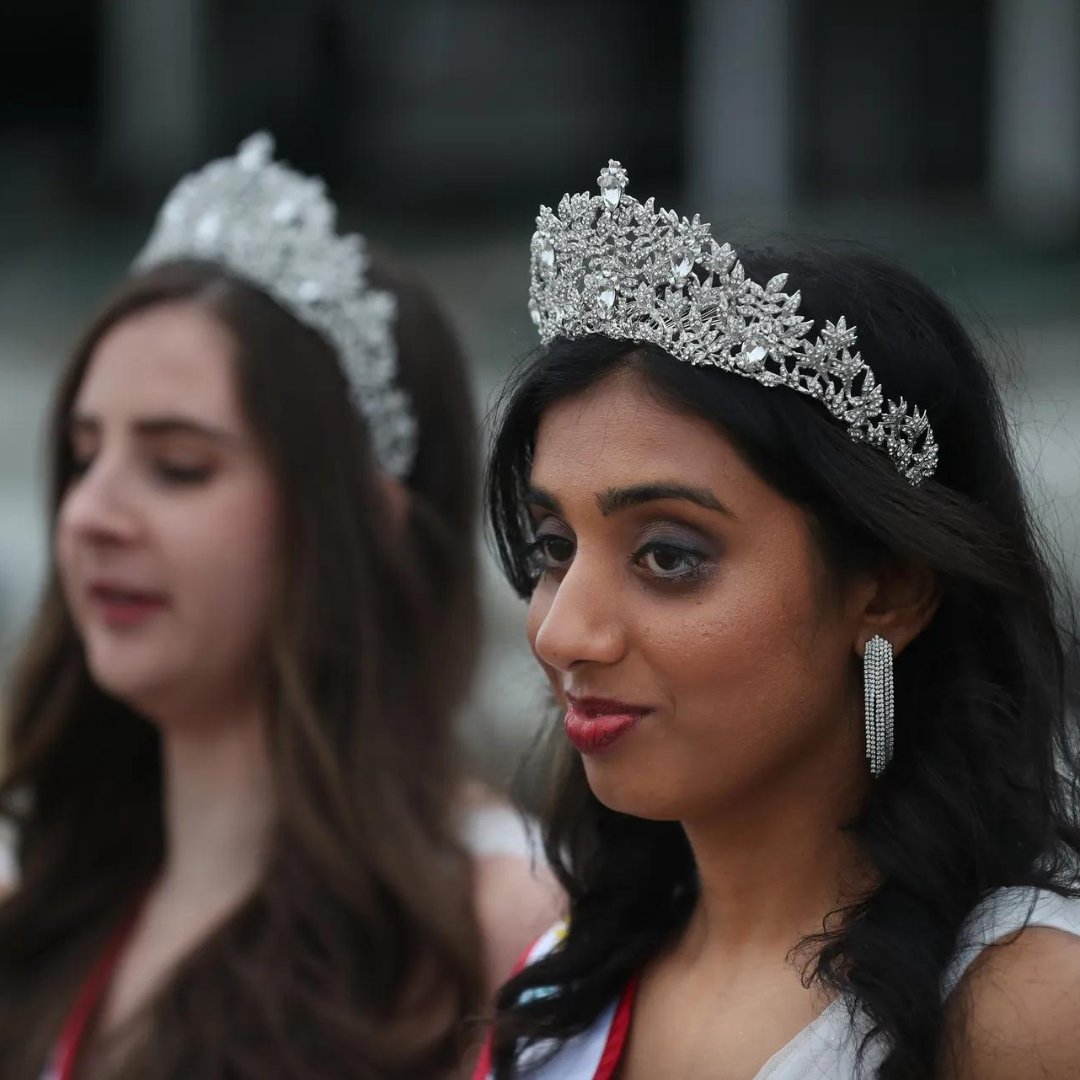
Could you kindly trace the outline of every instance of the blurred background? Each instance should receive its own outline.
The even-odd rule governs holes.
[[[478,404],[485,412],[500,379],[535,342],[525,308],[528,244],[538,203],[554,204],[564,191],[593,190],[598,169],[614,156],[630,169],[632,193],[709,219],[720,238],[761,242],[782,233],[849,238],[901,261],[946,295],[1001,362],[1025,472],[1040,514],[1075,579],[1080,573],[1080,6],[1077,0],[696,0],[593,2],[523,0],[7,0],[0,8],[0,650],[6,660],[34,602],[45,563],[40,457],[42,419],[53,380],[78,332],[138,249],[161,199],[180,173],[227,152],[257,127],[274,131],[282,157],[329,180],[346,224],[409,259],[423,272],[454,316],[474,365]],[[490,646],[464,733],[480,771],[500,780],[540,717],[541,693],[523,644],[523,612],[490,567],[485,588]]]

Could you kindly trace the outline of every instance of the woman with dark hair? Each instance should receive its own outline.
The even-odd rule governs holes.
[[[546,847],[570,899],[569,921],[541,938],[504,989],[477,1077],[774,1080],[867,1076],[881,1080],[1062,1078],[1080,1076],[1080,842],[1069,598],[1056,590],[1019,482],[1000,400],[985,360],[945,305],[909,275],[864,254],[759,252],[740,260],[704,226],[630,197],[624,170],[614,161],[599,176],[601,192],[542,209],[532,247],[532,313],[545,344],[507,390],[489,469],[489,515],[509,580],[529,603],[528,636],[565,716]]]
[[[465,848],[463,787],[453,754],[453,719],[469,680],[477,623],[474,575],[474,432],[464,362],[450,329],[424,288],[385,262],[369,267],[358,238],[339,236],[322,186],[271,160],[270,138],[256,135],[239,152],[183,180],[170,196],[134,272],[86,334],[58,388],[51,444],[55,568],[13,686],[0,801],[18,836],[18,885],[0,908],[0,1072],[6,1080],[97,1078],[440,1078],[461,1065],[468,1020],[484,997],[493,910],[502,949],[516,926],[521,949],[550,917],[550,897],[514,884],[513,911],[500,910],[501,881]]]

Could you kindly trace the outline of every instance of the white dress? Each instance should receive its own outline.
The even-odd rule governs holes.
[[[1027,926],[1057,929],[1080,937],[1080,900],[1064,899],[1052,893],[1017,888],[1000,890],[986,899],[967,919],[960,934],[958,948],[942,979],[943,999],[954,989],[977,956],[989,945]],[[857,1080],[856,1062],[861,1033],[857,1023],[853,1028],[845,1004],[837,999],[770,1058],[752,1080]],[[522,1054],[520,1064],[543,1061],[528,1073],[529,1080],[608,1080],[618,1063],[609,1044],[619,1004],[613,1001],[588,1030],[562,1044],[554,1055],[545,1059],[551,1048],[541,1043]],[[565,933],[565,927],[555,927],[541,938],[529,953],[530,963],[555,947]],[[884,1048],[878,1043],[869,1046],[863,1058],[862,1078],[872,1077],[884,1054]],[[476,1080],[488,1075],[482,1065],[477,1071]]]

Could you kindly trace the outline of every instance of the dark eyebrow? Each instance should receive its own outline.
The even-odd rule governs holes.
[[[175,435],[195,435],[223,443],[235,441],[235,436],[228,432],[218,428],[189,418],[178,416],[163,416],[141,419],[135,422],[134,427],[137,434],[149,437]],[[99,422],[91,416],[73,414],[68,425],[69,433],[73,435],[80,432],[96,432],[100,426]]]
[[[631,507],[654,501],[674,499],[689,501],[706,509],[718,512],[734,520],[737,516],[708,490],[674,481],[660,481],[623,488],[612,488],[595,496],[602,515],[608,516]],[[562,513],[558,499],[542,488],[530,487],[526,495],[528,505],[539,507],[557,514]]]
[[[632,507],[659,500],[684,500],[734,519],[734,513],[709,490],[673,481],[659,481],[623,488],[611,488],[597,495],[597,503],[602,514],[607,516]]]
[[[556,498],[546,491],[540,488],[530,487],[526,494],[526,502],[531,506],[537,506],[557,514],[561,514],[561,508]]]

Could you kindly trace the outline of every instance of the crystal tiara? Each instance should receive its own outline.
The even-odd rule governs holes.
[[[261,131],[244,140],[235,157],[216,160],[180,180],[164,202],[149,239],[132,266],[139,271],[178,259],[211,260],[270,295],[297,319],[321,333],[338,354],[355,403],[368,422],[374,451],[381,468],[400,479],[407,475],[416,453],[417,426],[408,395],[397,384],[397,352],[394,331],[396,297],[367,283],[367,255],[362,237],[335,233],[336,211],[319,179],[307,177],[272,159],[275,145],[270,135]]]
[[[886,450],[899,473],[915,486],[933,475],[939,451],[926,413],[903,401],[889,401],[856,348],[856,331],[842,318],[825,324],[813,341],[807,336],[814,323],[798,314],[801,294],[783,292],[788,276],[780,273],[763,286],[749,279],[729,244],[718,244],[697,214],[692,220],[626,195],[629,177],[618,161],[611,160],[598,177],[600,195],[564,195],[556,212],[542,205],[531,245],[530,313],[544,344],[559,336],[573,339],[596,333],[618,340],[655,344],[677,359],[695,365],[708,365],[750,378],[768,387],[784,386],[818,400],[847,427],[852,440]]]

